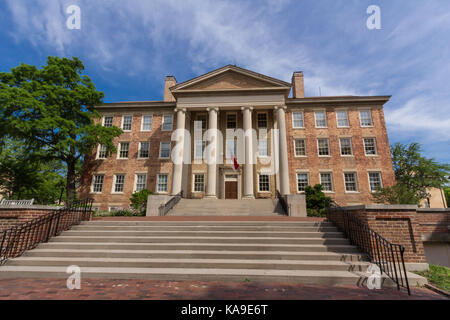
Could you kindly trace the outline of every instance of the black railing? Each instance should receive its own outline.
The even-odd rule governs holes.
[[[277,197],[282,208],[288,217],[289,216],[290,216],[290,209],[285,197],[277,190],[276,193],[277,193]]]
[[[50,238],[56,236],[69,229],[74,225],[78,225],[82,221],[87,221],[91,218],[93,199],[69,202],[64,208],[54,211],[34,219],[12,227],[6,230],[0,232],[0,265],[4,264],[8,259],[21,256],[25,251],[33,249],[39,244],[44,242],[48,242]]]
[[[170,210],[171,210],[179,203],[183,196],[183,192],[181,192],[177,195],[172,197],[165,205],[161,205],[159,208],[159,215],[162,216],[166,216]]]
[[[378,266],[382,274],[386,274],[397,286],[398,291],[402,287],[408,290],[408,295],[411,295],[404,259],[404,254],[405,248],[401,245],[392,243],[371,228],[366,224],[343,208],[336,206],[328,210],[327,219],[336,224],[345,234],[349,239],[351,243],[359,248],[369,257],[370,261]],[[336,216],[331,213],[338,213]]]

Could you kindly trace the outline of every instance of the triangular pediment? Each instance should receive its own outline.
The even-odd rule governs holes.
[[[291,85],[289,83],[244,69],[234,66],[227,66],[180,84],[172,88],[172,92],[199,91],[213,91],[246,90],[267,90],[274,89],[289,90]]]

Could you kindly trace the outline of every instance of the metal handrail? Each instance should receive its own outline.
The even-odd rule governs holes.
[[[180,192],[180,193],[172,197],[165,205],[161,205],[159,208],[159,215],[162,216],[166,216],[169,211],[171,210],[179,203],[183,196],[183,192]]]
[[[350,242],[364,252],[369,257],[370,261],[378,266],[381,272],[386,274],[390,279],[396,283],[398,291],[402,287],[408,290],[408,295],[411,295],[404,258],[405,248],[401,245],[392,243],[388,240],[372,229],[366,224],[343,208],[334,203],[334,207],[329,209],[327,215],[328,220],[336,224],[341,231],[349,238]],[[335,210],[341,212],[342,221],[338,221],[338,217],[333,217],[330,210]]]
[[[84,221],[89,221],[91,218],[93,199],[68,202],[65,207],[51,212],[47,214],[34,219],[12,227],[4,231],[0,232],[0,265],[4,264],[8,259],[21,256],[24,252],[35,248],[39,243],[48,242],[51,238],[60,234],[64,231],[69,230],[73,225],[77,225]]]

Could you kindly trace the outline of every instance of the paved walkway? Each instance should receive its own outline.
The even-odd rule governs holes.
[[[81,290],[67,290],[65,280],[57,279],[1,279],[0,284],[0,300],[51,300],[55,299],[62,300],[405,300],[409,299],[414,300],[422,299],[429,300],[446,300],[446,298],[426,289],[413,288],[413,294],[410,298],[405,291],[398,292],[394,287],[374,291],[353,286],[335,287],[301,285],[282,283],[207,282],[191,281],[174,282],[166,281],[138,280],[108,280],[82,279]]]

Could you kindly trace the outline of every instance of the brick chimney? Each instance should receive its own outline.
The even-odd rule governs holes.
[[[292,79],[293,91],[293,98],[304,98],[305,96],[304,80],[304,76],[302,71],[298,71],[300,72],[294,72]]]
[[[175,77],[173,76],[167,76],[165,80],[164,95],[164,102],[173,102],[177,100],[175,98],[172,94],[170,90],[170,88],[176,85],[177,85],[177,81]]]

